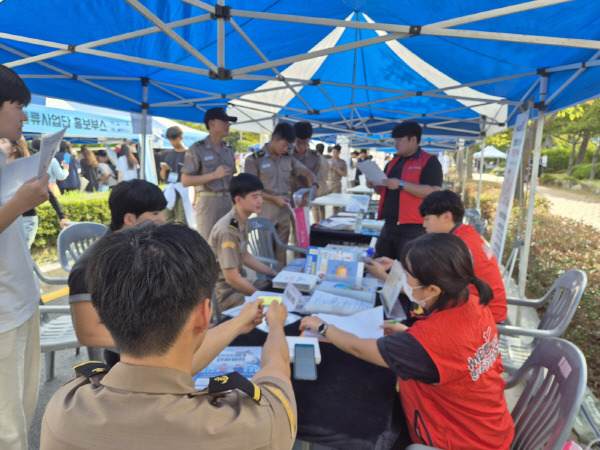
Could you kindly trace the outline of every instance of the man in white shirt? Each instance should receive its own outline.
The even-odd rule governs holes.
[[[48,200],[48,173],[39,178],[35,177],[25,182],[10,199],[0,203],[0,289],[0,448],[4,450],[27,450],[27,432],[32,420],[36,405],[39,383],[40,355],[39,332],[39,285],[33,273],[33,266],[21,221],[22,213]],[[0,137],[13,140],[19,139],[22,133],[23,122],[27,119],[22,108],[29,103],[31,96],[29,89],[14,71],[0,64]],[[6,170],[6,155],[0,151],[0,165]]]

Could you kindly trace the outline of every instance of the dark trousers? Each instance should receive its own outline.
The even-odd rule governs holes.
[[[402,250],[406,243],[426,233],[425,230],[421,224],[407,224],[397,225],[390,223],[386,223],[383,227],[376,245],[376,253],[377,257],[385,256],[394,259],[399,259],[401,255]]]

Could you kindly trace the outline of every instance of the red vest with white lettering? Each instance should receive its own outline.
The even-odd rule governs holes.
[[[472,295],[462,305],[441,311],[435,311],[425,319],[417,322],[406,331],[414,336],[430,356],[438,369],[440,380],[438,384],[428,384],[413,380],[398,380],[399,393],[413,442],[444,449],[508,449],[513,439],[514,429],[512,418],[507,408],[504,394],[505,382],[500,375],[503,369],[498,346],[498,333],[490,309],[479,304],[479,296]]]
[[[408,193],[403,189],[399,195],[399,209],[398,224],[423,224],[424,219],[419,212],[419,207],[423,199]],[[422,170],[425,166],[432,155],[419,148],[416,155],[409,158],[404,164],[400,179],[406,182],[417,184],[421,184],[420,179]],[[387,190],[384,186],[380,188],[380,200],[378,214],[378,218],[382,220],[382,212]],[[396,157],[387,165],[386,174],[388,176],[396,164],[400,161],[401,157]]]

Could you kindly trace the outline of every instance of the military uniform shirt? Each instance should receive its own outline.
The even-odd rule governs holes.
[[[230,182],[236,170],[234,151],[223,142],[219,150],[215,148],[207,136],[204,140],[194,143],[187,151],[181,172],[186,174],[195,175],[204,175],[213,172],[221,165],[228,167],[231,171],[230,175],[209,182],[203,185],[196,186],[196,191],[210,191],[219,192],[228,191]]]
[[[259,402],[239,390],[217,395],[195,390],[193,377],[175,369],[132,365],[118,362],[104,377],[94,376],[90,379],[81,376],[61,387],[49,402],[42,421],[41,450],[106,449],[122,448],[146,450],[163,449],[265,449],[280,450],[292,448],[296,431],[296,403],[291,385],[273,377],[263,377],[253,381],[262,390]]]
[[[271,156],[265,145],[261,151],[257,152],[251,157],[247,158],[245,164],[245,172],[259,177],[264,186],[263,191],[270,195],[287,196],[290,194],[290,176],[298,176],[308,168],[296,159],[291,156],[286,152],[276,159]]]
[[[321,164],[321,157],[313,150],[307,149],[305,153],[301,155],[295,151],[295,148],[290,155],[301,163],[307,168],[317,177],[319,173]],[[310,187],[307,181],[304,177],[300,176],[295,176],[290,180],[291,184],[291,188],[292,192],[294,192],[301,188]],[[318,182],[320,185],[322,180],[318,179]]]
[[[329,160],[330,167],[328,177],[328,181],[331,183],[336,183],[341,181],[342,176],[337,173],[333,168],[334,166],[347,173],[347,165],[344,160],[340,158],[337,162],[332,159]]]
[[[226,282],[222,269],[231,269],[235,268],[241,272],[247,252],[247,233],[246,226],[242,221],[235,208],[232,208],[231,211],[224,216],[215,224],[208,240],[208,242],[216,258],[219,268],[216,290],[220,290],[224,288],[232,288]]]

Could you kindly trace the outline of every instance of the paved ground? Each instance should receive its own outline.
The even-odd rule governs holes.
[[[538,186],[538,192],[549,200],[551,204],[551,212],[556,215],[576,220],[600,229],[600,196],[593,196],[590,194],[585,195],[578,192],[542,186]]]
[[[589,193],[582,193],[577,191],[571,190],[547,187],[548,186],[537,186],[538,195],[543,196],[550,201],[551,206],[550,209],[553,214],[578,221],[582,221],[583,223],[594,227],[600,230],[600,196]],[[503,178],[488,174],[484,174],[482,180],[502,183]]]

